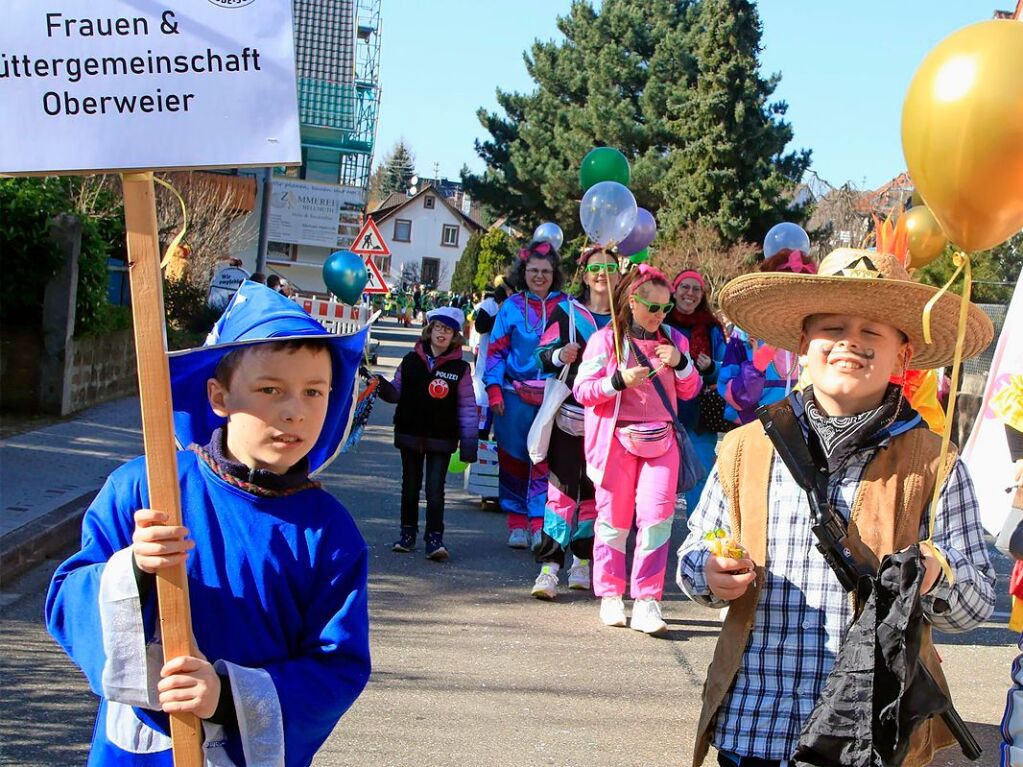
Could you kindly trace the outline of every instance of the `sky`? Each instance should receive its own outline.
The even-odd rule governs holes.
[[[795,138],[788,147],[812,149],[812,170],[835,187],[849,181],[859,188],[875,188],[905,170],[900,140],[901,104],[914,72],[929,50],[957,29],[990,18],[995,8],[1013,8],[1013,0],[763,0],[758,4],[763,28],[761,63],[763,75],[782,75],[773,99],[787,101]],[[526,71],[522,56],[535,40],[561,39],[555,17],[567,14],[571,0],[382,0],[381,73],[381,102],[374,164],[378,164],[399,139],[404,139],[415,155],[419,174],[456,179],[463,164],[478,172],[484,167],[474,150],[474,141],[487,135],[476,117],[477,108],[497,109],[495,89],[531,92],[535,86]]]

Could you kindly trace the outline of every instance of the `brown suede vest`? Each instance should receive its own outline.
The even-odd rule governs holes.
[[[774,448],[758,421],[730,432],[724,439],[718,457],[718,470],[724,494],[729,500],[732,536],[746,548],[758,571],[754,586],[730,604],[703,689],[703,706],[698,726],[693,761],[694,767],[700,767],[708,753],[715,717],[735,678],[752,630],[761,589],[765,581],[770,477]],[[879,450],[871,460],[855,495],[849,528],[850,541],[867,546],[879,559],[919,541],[920,522],[932,496],[939,461],[940,437],[925,429],[915,429],[893,438],[887,449]],[[904,767],[920,767],[929,764],[935,751],[956,742],[939,717],[920,725],[914,733]],[[947,692],[947,686],[927,625],[922,639],[921,656],[940,686]],[[950,471],[956,457],[954,449],[947,456],[947,467]]]

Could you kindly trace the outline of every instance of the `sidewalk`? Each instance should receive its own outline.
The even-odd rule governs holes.
[[[77,538],[82,514],[108,474],[120,464],[143,452],[138,397],[128,397],[99,405],[82,412],[72,419],[15,435],[0,441],[0,579],[6,581],[66,542]]]

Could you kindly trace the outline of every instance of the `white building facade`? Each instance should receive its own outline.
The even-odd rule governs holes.
[[[432,186],[427,187],[397,203],[395,194],[388,198],[380,208],[370,213],[391,253],[391,257],[377,258],[377,264],[388,280],[400,285],[403,279],[425,285],[441,291],[449,291],[455,267],[473,233],[484,231],[482,225],[456,208]]]

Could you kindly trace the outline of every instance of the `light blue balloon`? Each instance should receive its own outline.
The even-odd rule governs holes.
[[[789,222],[782,222],[772,227],[765,237],[763,249],[765,260],[770,258],[779,253],[789,254],[793,251],[798,251],[805,255],[809,254],[810,243],[808,235],[799,225]]]
[[[636,201],[630,190],[622,184],[612,181],[604,181],[593,185],[586,192],[580,206],[580,220],[583,228],[591,241],[603,247],[613,247],[626,239],[634,227],[636,222],[638,209]]]
[[[532,242],[536,243],[545,242],[549,243],[556,251],[560,251],[564,238],[562,229],[555,222],[544,222],[537,227],[533,234]]]

